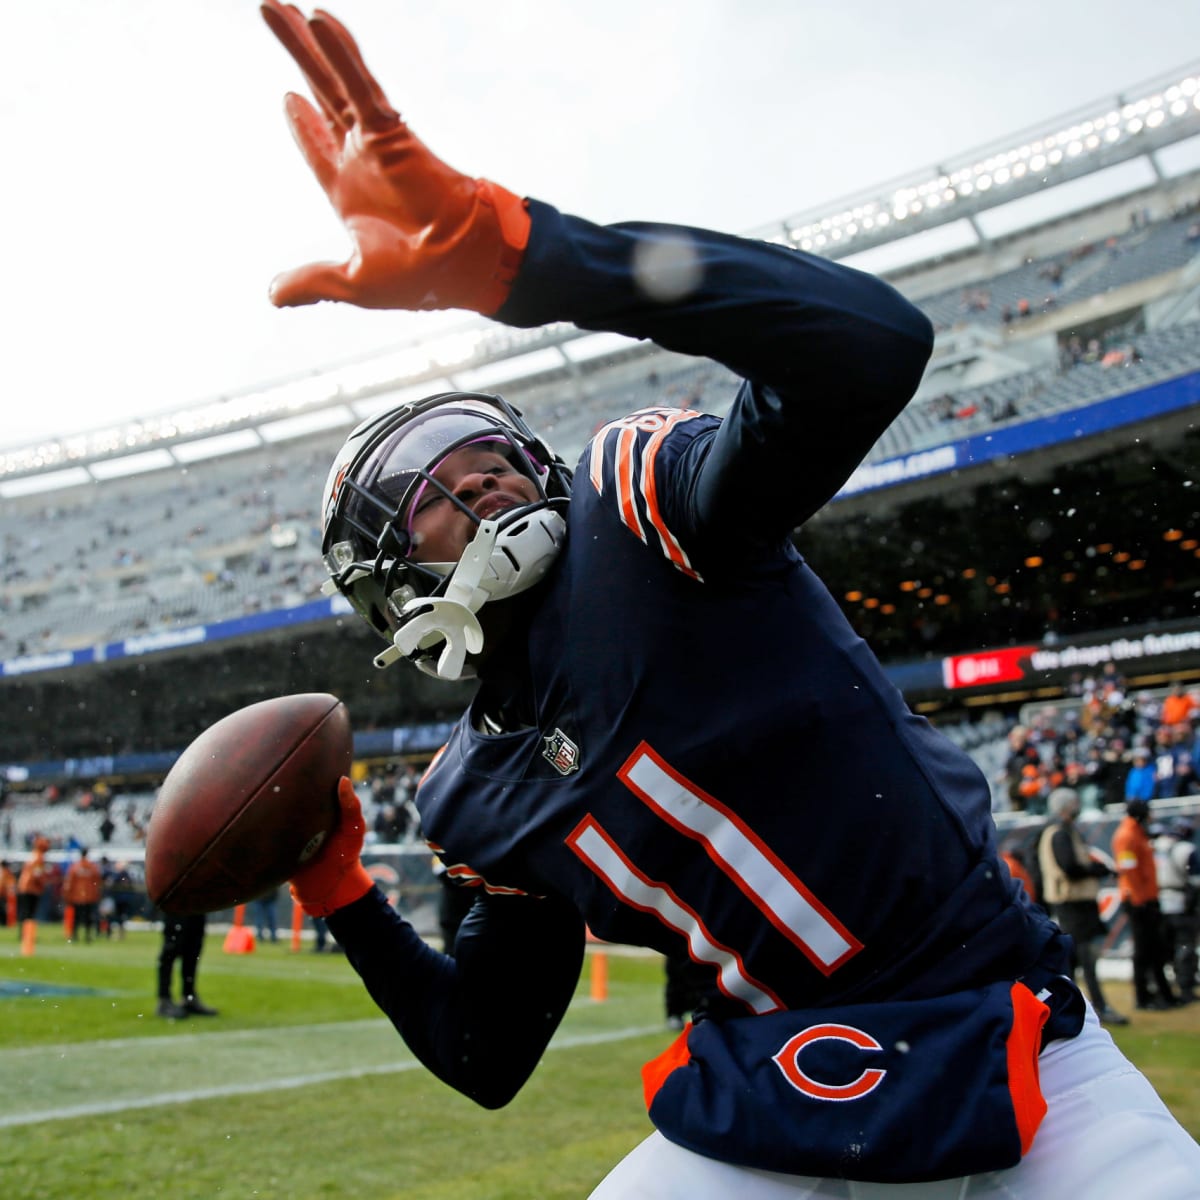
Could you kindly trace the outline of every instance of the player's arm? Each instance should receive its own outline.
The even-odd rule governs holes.
[[[704,230],[646,224],[598,226],[459,173],[429,152],[391,106],[347,30],[323,12],[310,19],[278,0],[265,0],[263,17],[305,74],[318,106],[289,95],[287,109],[295,138],[355,245],[344,264],[311,264],[278,277],[271,293],[277,305],[307,304],[326,298],[377,308],[468,308],[522,328],[559,321],[651,340],[666,348],[719,361],[747,379],[731,419],[709,450],[693,498],[695,523],[713,534],[744,529],[750,515],[766,537],[785,534],[833,495],[915,391],[933,343],[929,320],[880,280],[801,252]]]
[[[330,299],[369,308],[413,310],[463,308],[490,315],[504,301],[528,238],[529,218],[523,200],[488,180],[470,178],[439,160],[411,132],[368,69],[352,36],[333,16],[319,10],[308,19],[295,7],[277,0],[263,0],[261,15],[306,77],[317,106],[295,93],[286,96],[285,111],[295,140],[350,237],[354,250],[344,263],[313,263],[282,273],[272,282],[271,300],[279,306],[297,306]]]
[[[484,1107],[497,1108],[509,1102],[536,1068],[574,993],[582,964],[585,939],[581,918],[573,907],[560,900],[510,896],[478,899],[459,928],[453,959],[431,948],[375,888],[358,902],[330,916],[328,924],[378,1006],[386,1014],[411,1050],[435,1075]]]
[[[747,526],[770,527],[764,536],[781,536],[824,504],[839,488],[916,391],[933,343],[929,320],[887,284],[874,277],[795,250],[706,230],[649,224],[595,225],[533,201],[531,237],[509,298],[495,318],[521,326],[566,319],[585,329],[605,330],[651,340],[669,350],[716,360],[745,379],[728,420],[706,452],[705,468],[691,495],[693,522],[713,532],[746,536]],[[658,300],[651,265],[664,249],[687,262],[688,287]]]
[[[560,900],[515,896],[480,898],[460,926],[453,959],[436,951],[393,909],[365,871],[360,858],[366,829],[359,802],[348,779],[339,786],[340,823],[319,854],[292,879],[292,894],[310,916],[324,917],[372,996],[420,1061],[441,1079],[485,1107],[496,1108],[508,1102],[531,1075],[568,1006],[578,981],[584,950],[584,923],[573,907]]]

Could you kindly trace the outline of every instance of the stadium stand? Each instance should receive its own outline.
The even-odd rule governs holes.
[[[1178,632],[1179,651],[1157,657],[1135,682],[1159,687],[1168,674],[1200,680],[1200,601],[1197,482],[1200,471],[1200,171],[1184,172],[1154,186],[884,274],[926,311],[939,332],[933,360],[917,396],[867,457],[888,485],[849,489],[797,538],[915,704],[938,718],[993,779],[1006,756],[1008,733],[1034,686],[976,690],[965,700],[944,684],[947,657],[988,647],[1043,646],[1150,631]],[[328,690],[347,698],[358,730],[383,740],[413,726],[437,731],[460,710],[466,690],[371,670],[372,636],[320,599],[318,503],[327,465],[354,421],[405,393],[481,384],[478,369],[509,367],[501,389],[571,463],[606,419],[664,401],[721,413],[733,399],[735,379],[721,367],[630,342],[576,355],[573,330],[509,331],[486,327],[463,370],[381,382],[363,367],[364,386],[327,389],[325,428],[191,461],[167,454],[164,469],[124,474],[117,443],[172,448],[221,425],[208,409],[195,420],[150,419],[106,450],[71,442],[0,455],[0,753],[16,798],[38,796],[54,777],[81,782],[104,775],[125,787],[134,818],[113,837],[136,837],[137,811],[162,764],[207,724],[239,705],[287,691]],[[58,837],[95,835],[96,815],[68,803],[52,807]],[[83,481],[39,491],[39,483],[75,461],[84,465]],[[1066,671],[1039,676],[1043,693],[1062,695]],[[15,837],[39,814],[10,806]],[[419,757],[433,749],[433,732],[403,749]],[[142,755],[142,771],[115,769],[129,755]],[[381,763],[396,758],[377,740],[370,754]],[[256,419],[242,416],[228,426],[245,432]]]

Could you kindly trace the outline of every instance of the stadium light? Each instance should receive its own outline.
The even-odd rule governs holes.
[[[782,237],[778,228],[760,231],[760,235],[811,252],[848,254],[886,240],[882,232],[898,225],[926,228],[1071,179],[1104,165],[1147,154],[1200,131],[1200,64],[1195,64],[1137,88],[1133,97],[1111,97],[1066,115],[1041,128],[983,148],[827,207],[802,214],[783,222]]]

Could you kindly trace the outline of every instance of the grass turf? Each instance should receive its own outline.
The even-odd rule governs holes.
[[[586,1195],[616,1161],[650,1131],[641,1101],[639,1067],[673,1036],[661,1028],[662,966],[658,958],[609,955],[609,996],[603,1005],[589,999],[587,967],[575,1003],[538,1072],[512,1104],[497,1114],[480,1110],[421,1070],[375,1009],[342,956],[291,952],[284,942],[240,956],[222,954],[220,934],[210,934],[199,974],[201,996],[222,1011],[218,1018],[168,1022],[152,1015],[158,934],[134,930],[126,940],[68,946],[56,926],[43,927],[35,957],[20,958],[14,930],[0,930],[0,1071],[0,1190],[7,1200],[86,1193],[94,1200],[207,1200],[212,1197],[444,1200],[468,1194],[487,1200],[575,1200]],[[1188,1131],[1200,1138],[1200,1005],[1167,1013],[1137,1013],[1132,1025],[1112,1031],[1123,1049],[1149,1076]],[[1108,984],[1112,1003],[1130,1006],[1127,985]]]

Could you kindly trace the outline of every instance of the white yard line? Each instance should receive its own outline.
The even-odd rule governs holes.
[[[139,1037],[93,1040],[53,1044],[38,1044],[0,1049],[0,1063],[25,1056],[40,1060],[58,1059],[82,1051],[102,1051],[152,1047],[168,1040],[171,1046],[203,1040],[211,1043],[215,1036],[223,1042],[242,1040],[259,1041],[276,1037],[283,1039],[298,1034],[390,1027],[386,1019],[379,1017],[349,1021],[327,1022],[304,1025],[287,1025],[270,1028],[250,1028],[225,1032],[211,1032],[189,1034],[173,1031],[157,1037]],[[153,1017],[153,1004],[147,1006],[146,1017]]]
[[[227,1083],[215,1086],[155,1093],[75,1105],[56,1106],[52,1109],[0,1115],[0,1129],[38,1123],[101,1115],[230,1096],[256,1094],[291,1089],[339,1080],[405,1072],[421,1065],[413,1058],[386,1063],[305,1074],[274,1079]],[[662,1031],[661,1024],[555,1038],[548,1047],[550,1051],[625,1040]],[[99,1046],[110,1048],[147,1048],[150,1042],[144,1039],[115,1039],[102,1043],[85,1043],[68,1047],[33,1047],[0,1053],[0,1062],[16,1055],[35,1054],[44,1058],[55,1051],[77,1050]],[[251,1036],[261,1038],[264,1030],[246,1030],[218,1036],[234,1038]],[[338,1027],[384,1025],[382,1021],[348,1022]],[[185,1035],[171,1039],[173,1043],[202,1037],[211,1042],[211,1035]],[[290,1032],[330,1028],[326,1026],[291,1027]]]

